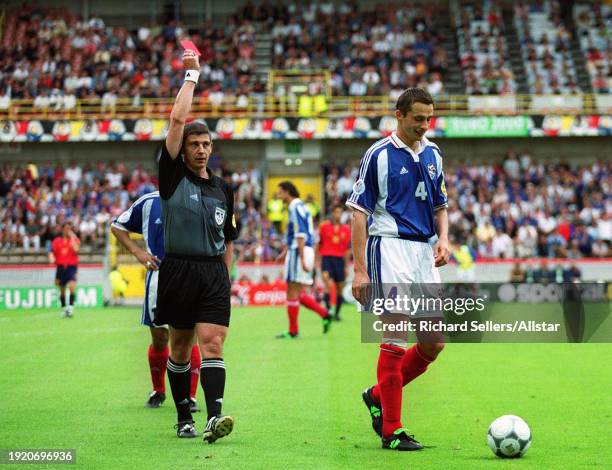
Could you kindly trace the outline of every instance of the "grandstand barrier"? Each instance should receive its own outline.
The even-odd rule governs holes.
[[[471,113],[492,114],[516,114],[518,110],[518,105],[516,96],[512,95],[493,95],[489,96],[468,96],[468,108]]]
[[[534,95],[530,107],[533,112],[539,114],[555,113],[576,114],[580,112],[583,108],[583,95]]]
[[[359,116],[374,118],[389,115],[394,112],[396,101],[389,96],[334,96],[322,95],[325,99],[324,106],[313,106],[305,117],[304,110],[299,110],[299,96],[261,95],[250,95],[246,101],[240,100],[240,105],[235,102],[225,102],[221,105],[216,105],[203,96],[194,98],[191,109],[194,115],[220,119],[225,117],[249,119],[254,118],[262,119],[311,117],[336,118]],[[436,114],[441,116],[456,115],[472,115],[475,109],[472,104],[477,103],[478,112],[490,115],[501,114],[526,115],[542,113],[539,106],[534,107],[532,103],[545,103],[552,99],[574,103],[566,108],[554,106],[548,112],[555,113],[586,114],[597,114],[601,112],[610,112],[610,94],[577,94],[575,95],[440,95],[434,97]],[[14,99],[7,108],[0,108],[0,121],[11,120],[60,120],[115,119],[160,119],[168,117],[174,103],[174,98],[146,98],[136,101],[129,98],[118,98],[112,106],[100,99],[79,99],[69,109],[60,106],[42,108],[35,106],[33,100]]]
[[[381,117],[368,117],[354,115],[350,117],[336,118],[323,117],[311,118],[274,118],[206,117],[205,121],[212,131],[213,138],[223,140],[322,139],[376,139],[387,136],[396,130],[397,124],[395,117],[388,115]],[[432,119],[427,136],[433,138],[456,137],[511,137],[612,136],[612,115],[576,115],[569,113],[565,114],[527,115],[456,115],[436,116]],[[0,122],[0,143],[90,142],[161,141],[166,137],[168,118],[128,119],[42,120],[7,120]],[[203,116],[194,114],[192,118]]]
[[[612,113],[612,94],[600,94],[595,96],[596,108],[599,113],[603,113],[608,114]]]
[[[40,307],[45,308],[57,306],[58,290],[54,286],[54,278],[55,268],[50,265],[2,265],[0,269],[0,308],[19,310],[27,310]],[[256,305],[284,305],[285,295],[282,275],[283,265],[274,263],[238,263],[236,280],[233,285],[233,304]],[[109,299],[110,288],[106,268],[101,264],[86,264],[79,267],[77,286],[81,287],[77,297],[82,308],[99,306]],[[488,260],[477,262],[475,266],[475,282],[502,283],[508,281],[510,272],[516,261],[536,268],[543,259],[534,258],[527,260]],[[612,269],[612,258],[571,260],[565,259],[545,259],[548,263],[549,268],[554,269],[558,264],[565,265],[575,262],[582,273],[582,280],[586,282],[609,282]],[[457,274],[457,265],[452,263],[440,270],[443,282],[461,282]],[[132,305],[141,305],[143,292],[136,292],[127,302]],[[350,300],[350,282],[353,273],[350,272],[344,294]],[[262,282],[264,275],[270,282]]]

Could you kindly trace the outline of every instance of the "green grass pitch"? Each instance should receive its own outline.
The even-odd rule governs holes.
[[[75,319],[61,319],[57,311],[0,312],[0,448],[68,448],[77,450],[77,463],[72,468],[136,469],[195,468],[235,469],[436,468],[531,468],[536,469],[611,468],[612,450],[609,444],[612,419],[612,344],[450,344],[429,371],[404,389],[403,421],[421,442],[434,447],[414,454],[381,450],[360,397],[363,389],[374,381],[378,346],[360,344],[359,320],[353,307],[345,307],[343,323],[335,324],[329,335],[323,337],[319,318],[301,309],[301,339],[294,341],[275,340],[274,335],[287,327],[283,308],[235,308],[226,347],[227,381],[224,410],[237,420],[232,435],[210,446],[199,439],[178,440],[173,429],[176,417],[170,394],[162,409],[150,410],[143,406],[151,387],[146,356],[149,334],[139,323],[139,309],[76,310]],[[493,419],[504,414],[518,414],[532,426],[533,445],[524,458],[510,461],[496,458],[486,446],[486,429]],[[205,421],[201,413],[195,415],[197,430],[202,431]],[[203,391],[198,391],[198,400],[203,406]]]

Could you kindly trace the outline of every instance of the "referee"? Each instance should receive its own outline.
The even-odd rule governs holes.
[[[223,346],[230,319],[230,272],[233,242],[238,237],[233,213],[234,197],[231,187],[221,179],[213,175],[207,165],[212,149],[211,135],[207,126],[199,121],[185,125],[199,75],[199,59],[193,51],[186,50],[183,55],[183,64],[186,71],[185,80],[176,98],[170,117],[169,128],[159,163],[159,190],[161,199],[165,254],[159,270],[157,309],[155,315],[155,325],[170,325],[170,355],[167,366],[169,381],[178,416],[177,436],[181,438],[196,437],[189,401],[190,385],[190,352],[195,329],[202,356],[200,379],[204,392],[208,416],[208,420],[203,436],[205,441],[211,443],[229,434],[233,428],[233,417],[221,415],[225,381],[225,366],[223,358]]]

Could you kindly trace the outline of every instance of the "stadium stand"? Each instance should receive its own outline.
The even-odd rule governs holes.
[[[522,44],[522,53],[525,63],[530,91],[537,94],[575,94],[581,91],[577,84],[576,68],[570,50],[571,35],[561,18],[559,2],[553,1],[548,1],[538,4],[527,5],[521,4],[517,5],[515,18],[518,34]]]
[[[571,166],[563,162],[533,162],[528,154],[509,151],[502,163],[489,165],[457,164],[448,163],[445,171],[451,204],[449,210],[452,238],[458,243],[469,243],[483,258],[574,257],[603,257],[611,255],[612,222],[609,215],[612,209],[608,198],[612,175],[612,163],[602,161],[593,165]],[[93,165],[71,165],[66,168],[50,164],[17,168],[7,165],[2,168],[0,183],[0,238],[2,250],[37,252],[44,249],[59,230],[58,225],[67,218],[71,219],[80,232],[85,246],[92,250],[104,246],[108,222],[139,196],[155,189],[156,178],[139,165],[129,171],[125,165],[98,162]],[[237,260],[242,261],[273,261],[282,247],[281,236],[269,221],[262,200],[262,181],[260,171],[254,167],[230,169],[226,162],[221,161],[216,171],[232,184],[237,194],[236,205],[241,234],[236,244]],[[349,194],[358,168],[354,165],[325,167],[326,207],[343,203]]]
[[[19,9],[9,10],[5,17],[0,54],[1,67],[0,74],[1,106],[7,108],[12,100],[34,99],[35,109],[70,110],[76,105],[76,100],[101,99],[103,108],[112,109],[120,98],[130,99],[137,106],[142,99],[175,96],[183,79],[182,65],[176,46],[177,40],[188,33],[180,22],[171,22],[167,25],[145,24],[131,31],[121,27],[106,27],[102,18],[92,17],[87,21],[63,8],[41,8],[27,5]],[[214,87],[212,92],[203,92],[201,98],[210,100],[221,105],[228,97],[238,99],[248,85],[256,67],[253,58],[255,37],[249,21],[234,14],[224,29],[205,22],[192,36],[201,51],[201,81]],[[224,92],[214,94],[222,88]]]
[[[114,110],[121,100],[130,101],[137,119],[150,110],[141,103],[159,98],[158,116],[166,116],[183,77],[177,40],[190,36],[201,50],[201,82],[194,105],[224,116],[235,116],[236,108],[249,117],[256,102],[258,114],[272,101],[269,93],[284,95],[291,90],[268,80],[270,71],[289,74],[297,71],[306,94],[314,97],[313,109],[304,109],[296,96],[292,107],[280,109],[304,118],[323,113],[362,112],[363,108],[337,108],[332,99],[370,99],[376,105],[367,116],[381,117],[403,88],[417,85],[427,88],[437,99],[437,111],[459,113],[454,105],[444,109],[445,100],[461,100],[464,115],[478,110],[477,99],[490,108],[490,94],[501,111],[513,114],[551,106],[548,94],[558,94],[565,107],[577,113],[584,105],[581,94],[596,91],[594,102],[605,104],[611,89],[610,5],[577,3],[568,16],[561,2],[551,0],[517,4],[488,1],[458,0],[452,2],[404,6],[395,4],[362,5],[355,2],[272,5],[264,2],[257,6],[248,2],[226,17],[223,29],[210,20],[191,28],[176,20],[163,25],[145,21],[133,28],[106,25],[102,17],[83,18],[67,9],[30,6],[5,11],[0,52],[0,110],[18,110],[25,98],[41,119],[48,112],[68,111],[92,99],[102,112]],[[562,163],[533,163],[525,156],[509,155],[502,165],[454,165],[449,161],[446,171],[451,199],[452,232],[456,242],[467,242],[484,257],[573,256],[606,256],[610,254],[610,163],[572,167]],[[95,250],[104,246],[108,221],[137,197],[157,187],[153,169],[106,162],[68,166],[50,163],[17,167],[5,164],[0,177],[0,249],[31,252],[45,249],[63,219],[70,217],[81,232],[85,248]],[[216,170],[230,181],[238,193],[237,205],[242,234],[236,246],[238,261],[273,261],[281,246],[280,235],[267,218],[264,199],[264,176],[255,168],[230,168],[222,160]],[[357,175],[355,165],[340,166],[325,167],[325,209],[344,202]],[[273,107],[271,117],[286,117]],[[457,207],[468,208],[464,215]]]
[[[571,166],[564,162],[534,162],[526,151],[518,155],[510,150],[501,164],[455,164],[447,162],[445,172],[450,201],[449,210],[450,234],[456,244],[468,243],[483,258],[509,258],[554,257],[562,258],[605,257],[611,256],[612,226],[610,201],[605,198],[610,192],[611,163],[602,161],[592,165]],[[353,181],[358,168],[332,166],[326,169],[326,181],[327,205],[345,201],[348,184],[343,184],[342,180]]]
[[[612,7],[608,4],[603,4],[599,2],[593,2],[589,4],[574,5],[574,14],[577,32],[582,52],[586,58],[586,65],[593,91],[597,93],[612,93],[612,49],[609,23],[612,16]]]
[[[33,254],[46,252],[53,238],[61,232],[60,225],[69,219],[80,234],[85,251],[99,251],[105,247],[109,222],[139,197],[157,189],[157,178],[154,171],[149,171],[140,165],[129,169],[122,163],[99,162],[93,164],[71,164],[67,167],[49,162],[41,165],[29,164],[21,167],[5,164],[0,173],[0,250],[17,254],[24,252]],[[236,206],[239,220],[246,234],[246,228],[252,229],[248,234],[256,235],[261,222],[258,211],[261,205],[261,173],[255,167],[245,170],[241,168],[229,169],[226,162],[221,160],[216,168],[217,173],[231,183],[236,192]],[[252,225],[257,224],[257,231]]]
[[[461,16],[457,18],[457,34],[459,46],[460,58],[467,93],[471,95],[497,95],[514,94],[518,89],[509,62],[508,48],[504,34],[504,27],[500,7],[490,2],[472,4],[472,2],[463,2],[461,6]]]
[[[419,6],[400,8],[395,5],[379,5],[373,10],[363,9],[359,12],[355,3],[344,3],[336,7],[332,3],[312,4],[304,6],[292,5],[273,18],[273,25],[271,29],[272,67],[279,69],[328,69],[332,72],[331,85],[334,94],[357,96],[396,95],[405,87],[418,85],[428,89],[433,95],[444,94],[443,77],[447,67],[447,56],[432,22],[432,10]]]

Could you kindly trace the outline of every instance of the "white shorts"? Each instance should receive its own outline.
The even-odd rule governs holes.
[[[294,282],[307,285],[313,285],[313,273],[315,257],[314,250],[312,247],[304,246],[303,254],[306,266],[310,270],[306,271],[303,269],[301,260],[298,254],[298,248],[289,249],[285,258],[285,280],[288,282]]]
[[[424,296],[431,297],[435,295],[438,290],[434,288],[441,283],[439,271],[435,266],[433,247],[430,243],[387,237],[369,236],[366,248],[366,257],[368,272],[373,288],[374,296],[385,298],[396,295],[418,297]],[[427,311],[410,312],[398,310],[390,313],[402,313],[426,316],[439,316],[441,312]],[[433,284],[432,289],[427,289],[427,284]],[[420,286],[411,286],[418,283]]]
[[[155,310],[157,303],[157,292],[159,271],[147,270],[145,278],[145,293],[142,311],[141,322],[142,325],[150,327],[159,327],[168,328],[168,325],[155,325],[154,322]]]

